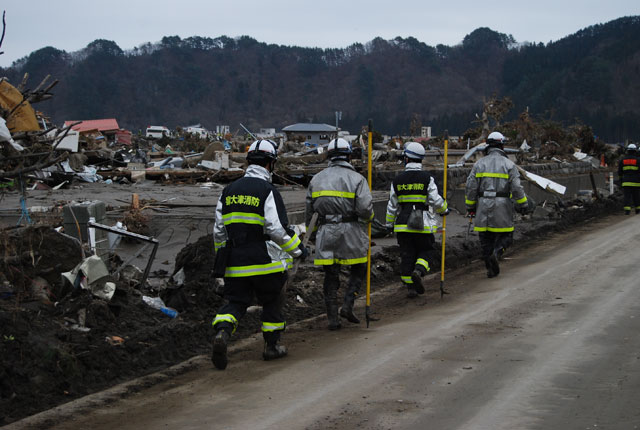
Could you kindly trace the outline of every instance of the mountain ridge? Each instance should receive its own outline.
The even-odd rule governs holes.
[[[217,38],[167,36],[156,44],[145,44],[125,52],[115,42],[101,39],[93,41],[82,50],[70,54],[49,46],[35,51],[1,72],[16,85],[26,72],[33,86],[48,74],[60,81],[54,98],[37,106],[58,123],[70,118],[116,117],[122,126],[138,131],[150,124],[164,124],[172,127],[196,123],[212,128],[219,124],[229,124],[233,130],[240,121],[250,128],[271,127],[281,128],[292,123],[310,121],[334,124],[334,111],[343,111],[340,127],[355,133],[372,117],[377,130],[387,134],[409,134],[412,124],[431,125],[438,134],[446,128],[453,134],[461,134],[468,128],[485,100],[495,94],[510,97],[514,104],[511,117],[528,108],[534,115],[569,123],[577,118],[592,126],[596,133],[608,140],[638,139],[640,126],[640,16],[631,16],[588,27],[554,42],[519,44],[510,36],[482,26],[468,34],[458,46],[428,45],[412,37],[390,39],[376,38],[365,44],[355,43],[345,48],[312,48],[267,44],[246,36],[233,39],[223,35]]]

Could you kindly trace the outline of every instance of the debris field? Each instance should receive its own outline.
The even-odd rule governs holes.
[[[130,265],[114,279],[115,290],[110,300],[98,297],[89,289],[77,288],[61,281],[61,273],[71,271],[83,258],[79,243],[47,226],[30,226],[3,230],[0,238],[3,276],[0,292],[0,399],[1,423],[5,424],[118,383],[165,368],[196,355],[210,354],[211,320],[222,301],[220,288],[211,278],[213,254],[211,250],[212,238],[209,234],[180,249],[175,258],[174,275],[182,270],[184,277],[180,286],[167,272],[165,284],[158,288],[138,283],[143,270]],[[556,219],[523,220],[516,225],[516,245],[524,246],[527,240],[539,240],[555,230],[563,230],[584,221],[621,209],[620,196],[614,195],[606,199],[589,201],[577,200],[558,210]],[[288,325],[323,314],[322,271],[307,263],[301,267],[295,280],[289,283],[285,309]],[[372,291],[396,282],[400,298],[405,294],[399,283],[399,254],[393,238],[379,238],[380,245],[372,258]],[[467,241],[464,232],[447,237],[447,268],[461,267],[477,258],[479,251],[476,236]],[[232,341],[259,333],[259,313],[253,308],[243,319]],[[174,319],[145,303],[143,296],[161,298],[166,306],[178,312]],[[464,228],[465,218],[452,216],[450,222]],[[123,262],[113,254],[108,263],[114,267]],[[355,312],[362,312],[362,302],[358,299]],[[373,309],[384,304],[372,302]],[[437,288],[433,280],[433,292]]]

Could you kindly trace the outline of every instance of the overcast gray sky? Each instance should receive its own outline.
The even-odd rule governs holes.
[[[429,45],[456,45],[468,34],[478,27],[488,27],[496,31],[513,35],[518,42],[547,42],[559,39],[588,26],[609,21],[623,16],[640,15],[640,0],[536,0],[532,1],[504,0],[448,0],[443,1],[417,0],[326,0],[320,1],[298,0],[109,0],[2,0],[0,8],[6,11],[6,35],[1,49],[0,66],[4,67],[38,49],[48,46],[71,52],[81,49],[95,39],[114,40],[124,51],[148,42],[157,42],[164,36],[178,35],[183,38],[194,36],[211,37],[248,35],[262,42],[309,47],[342,48],[356,42],[365,43],[378,36],[387,39],[412,36]]]

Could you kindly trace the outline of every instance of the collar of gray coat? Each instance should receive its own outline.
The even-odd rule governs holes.
[[[506,153],[502,150],[499,148],[494,147],[490,147],[487,152],[487,155],[494,153],[498,153],[498,154],[506,157]]]
[[[422,170],[422,163],[420,162],[410,162],[405,165],[405,171],[411,171],[418,170]]]
[[[328,167],[332,167],[337,166],[349,168],[352,170],[356,170],[355,169],[349,162],[342,160],[330,160],[328,166]]]
[[[256,164],[252,164],[247,167],[244,177],[258,178],[266,181],[271,182],[271,174],[266,168]]]

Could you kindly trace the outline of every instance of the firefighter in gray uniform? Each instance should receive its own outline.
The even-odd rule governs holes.
[[[328,330],[336,330],[342,327],[338,315],[338,304],[337,294],[340,284],[339,276],[342,266],[350,266],[350,276],[343,304],[339,311],[339,315],[353,323],[360,322],[353,312],[353,306],[366,274],[367,255],[369,242],[366,226],[373,218],[372,196],[365,178],[356,171],[350,163],[352,148],[346,140],[339,138],[331,141],[328,146],[329,167],[314,176],[309,185],[306,200],[306,221],[308,225],[314,212],[319,213],[314,264],[323,266],[325,274],[323,289],[328,321]]]
[[[238,322],[252,302],[254,295],[262,306],[262,330],[265,343],[263,355],[264,361],[286,356],[287,349],[278,343],[281,333],[285,328],[285,321],[282,311],[282,289],[287,277],[286,270],[292,265],[292,257],[305,258],[308,254],[297,235],[289,226],[284,204],[281,195],[271,183],[271,174],[277,158],[277,148],[274,142],[267,140],[257,140],[251,145],[247,154],[248,167],[244,176],[226,187],[218,200],[213,234],[216,251],[215,276],[224,276],[225,282],[223,295],[227,302],[219,309],[212,323],[216,331],[213,343],[212,361],[216,368],[225,369],[227,365],[227,343],[230,336],[237,328]]]
[[[395,232],[400,249],[401,259],[401,280],[407,286],[409,299],[425,292],[422,279],[430,270],[430,264],[435,262],[434,234],[437,229],[437,221],[429,210],[431,206],[439,215],[444,216],[449,213],[447,203],[439,194],[434,178],[426,171],[422,170],[422,160],[425,155],[425,148],[418,142],[409,142],[405,145],[404,154],[405,170],[395,178],[391,186],[389,201],[387,206],[386,221],[387,228]]]
[[[484,261],[487,269],[487,276],[491,278],[497,276],[500,272],[498,261],[508,246],[512,245],[514,228],[513,215],[514,205],[511,199],[515,200],[515,209],[522,214],[528,213],[530,209],[527,197],[520,182],[520,176],[515,163],[508,159],[503,149],[505,138],[500,132],[492,132],[487,139],[488,148],[487,155],[475,163],[467,179],[465,191],[465,199],[468,215],[475,217],[474,230],[478,232]]]

